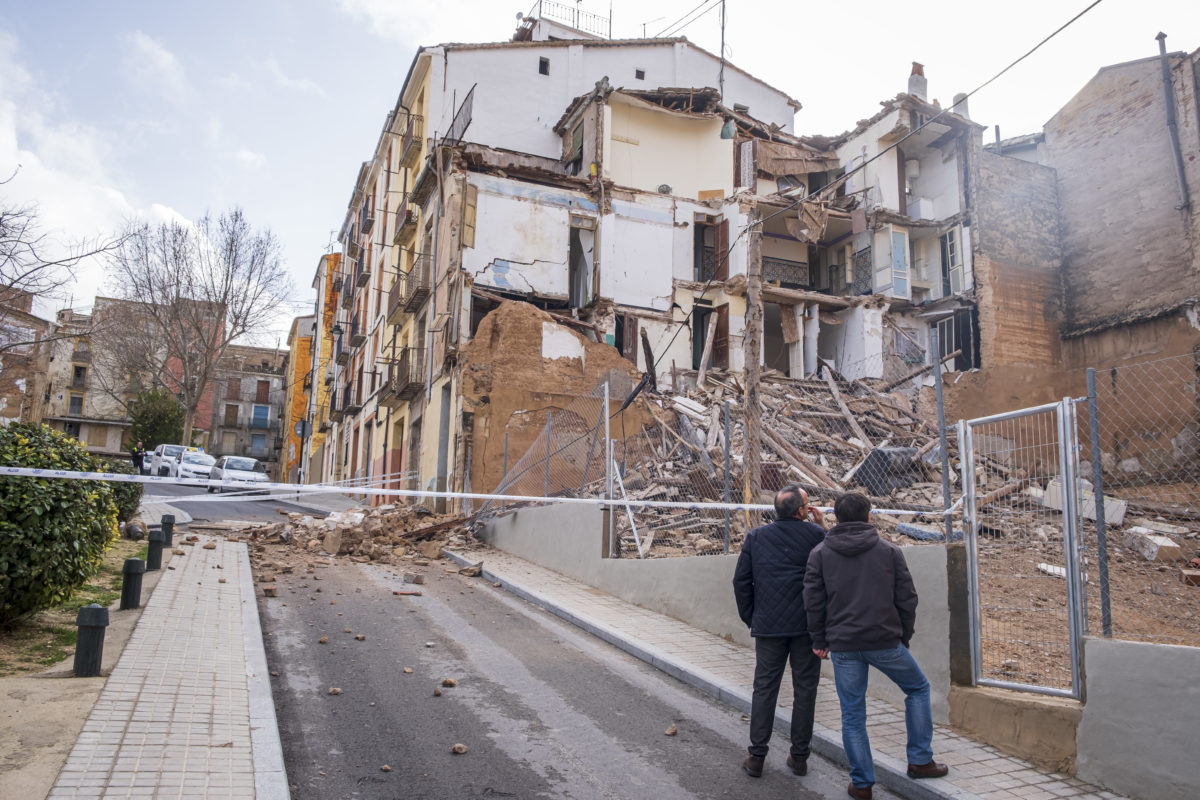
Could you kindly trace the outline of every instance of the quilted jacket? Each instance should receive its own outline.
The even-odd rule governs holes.
[[[751,636],[768,638],[800,636],[807,633],[807,616],[803,600],[803,583],[809,554],[824,538],[825,532],[819,525],[797,519],[782,519],[752,530],[746,536],[734,573],[733,586],[740,618],[749,626]]]

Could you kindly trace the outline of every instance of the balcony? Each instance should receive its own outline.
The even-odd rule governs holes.
[[[346,253],[347,257],[352,259],[358,257],[360,250],[360,246],[356,238],[352,237],[346,243]]]
[[[410,115],[402,138],[401,167],[413,167],[416,163],[423,146],[423,117],[419,115]]]
[[[392,244],[399,244],[401,240],[415,229],[416,225],[416,213],[414,209],[409,208],[410,194],[406,192],[395,213],[395,220],[393,240]]]
[[[370,271],[366,263],[365,254],[360,254],[356,262],[355,275],[355,285],[359,288],[367,286],[370,281]]]
[[[414,262],[409,272],[402,276],[405,287],[402,291],[404,296],[404,310],[411,313],[418,311],[431,292],[429,256],[421,255]]]
[[[343,366],[347,364],[349,360],[349,350],[345,347],[343,336],[338,336],[335,341],[334,348],[335,359],[336,363]]]
[[[346,413],[353,414],[359,412],[363,406],[363,402],[361,392],[355,390],[352,385],[347,385],[343,390],[343,403]]]
[[[328,416],[330,421],[335,422],[341,422],[344,418],[345,411],[339,401],[339,398],[336,392],[330,394],[330,403]]]
[[[342,282],[341,293],[341,307],[347,309],[353,305],[354,297],[354,275],[351,273],[345,276]]]
[[[87,383],[86,378],[73,377],[69,384],[70,390],[82,391],[87,389]]]
[[[356,348],[361,346],[366,342],[367,338],[365,331],[359,324],[358,316],[356,313],[350,324],[350,348]]]
[[[380,404],[392,408],[399,406],[420,394],[425,389],[425,352],[423,348],[403,348],[400,358],[388,365],[385,382],[380,389]]]
[[[375,220],[373,209],[372,209],[369,201],[364,203],[360,215],[359,228],[361,236],[365,237],[369,235],[373,228]]]
[[[387,313],[386,322],[390,325],[400,325],[406,313],[404,306],[404,296],[405,276],[402,272],[394,282],[388,293]]]
[[[79,364],[90,364],[92,361],[92,356],[89,350],[85,349],[76,349],[72,355],[72,362]]]

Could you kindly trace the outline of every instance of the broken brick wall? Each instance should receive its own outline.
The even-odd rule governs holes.
[[[588,396],[611,370],[623,371],[635,385],[641,377],[632,363],[620,355],[614,347],[588,339],[530,304],[509,300],[483,318],[473,339],[464,345],[460,353],[463,412],[473,414],[471,485],[477,491],[493,491],[503,478],[505,436],[508,432],[508,459],[511,466],[533,445],[545,427],[547,411],[553,412],[568,408],[577,398]],[[654,420],[635,406],[625,413],[626,433],[632,436]],[[617,393],[611,399],[614,412],[625,399]],[[622,436],[619,428],[613,428],[612,437]]]
[[[1197,292],[1197,262],[1191,239],[1196,234],[1196,215],[1176,210],[1181,201],[1167,126],[1161,67],[1157,57],[1104,68],[1045,125],[1044,160],[1057,171],[1063,235],[1065,306],[1068,324],[1076,329],[1170,306]],[[1194,76],[1179,57],[1173,59],[1180,138],[1194,196],[1200,187],[1195,86]]]

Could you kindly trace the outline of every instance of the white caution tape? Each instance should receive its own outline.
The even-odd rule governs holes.
[[[508,503],[567,504],[644,508],[664,508],[717,511],[731,510],[774,511],[773,505],[728,503],[563,497],[555,497],[395,489],[361,486],[344,486],[328,484],[298,484],[135,475],[119,473],[68,471],[18,467],[0,467],[0,476],[138,483],[147,484],[190,486],[233,491],[234,495],[213,498],[206,495],[164,497],[161,501],[173,504],[192,502],[233,502],[250,500],[275,500],[300,499],[307,495],[325,495],[332,494],[381,496],[385,497],[467,499]],[[883,509],[875,508],[872,512],[901,515],[943,514],[937,510]],[[826,514],[833,510],[828,507],[820,507]]]

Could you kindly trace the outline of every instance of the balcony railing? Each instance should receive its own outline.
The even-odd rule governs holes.
[[[430,267],[428,255],[421,255],[414,262],[409,272],[401,276],[405,285],[403,290],[405,311],[412,313],[418,310],[430,294]]]
[[[400,325],[406,313],[404,306],[405,300],[404,294],[405,276],[402,272],[396,278],[388,293],[387,313],[386,322],[390,325]]]
[[[333,422],[339,422],[343,420],[345,411],[336,392],[330,394],[330,403],[328,417]]]
[[[399,244],[402,238],[415,226],[416,218],[416,212],[409,208],[410,194],[406,191],[399,204],[395,213],[395,218],[393,238],[392,244]]]
[[[348,273],[342,281],[341,292],[341,303],[342,307],[348,309],[353,305],[354,297],[354,277],[353,273]]]
[[[460,143],[464,134],[472,121],[473,101],[475,86],[473,85],[458,109],[446,135],[442,140],[445,144],[455,145]]]
[[[344,343],[343,336],[338,336],[335,341],[334,346],[335,361],[340,365],[344,365],[348,363],[349,359],[349,352]]]
[[[360,213],[360,221],[359,226],[360,234],[364,237],[368,236],[372,231],[375,220],[373,210],[369,201],[366,201],[363,206]]]
[[[350,347],[355,348],[362,346],[366,341],[367,337],[364,330],[359,323],[358,315],[356,313],[350,324]]]
[[[92,355],[90,351],[85,349],[80,350],[75,350],[72,355],[72,362],[80,364],[90,364],[92,361]]]
[[[419,115],[410,115],[402,138],[401,165],[405,167],[413,167],[423,146],[423,117]]]
[[[68,387],[73,390],[77,390],[81,391],[87,389],[87,383],[86,378],[72,378]]]
[[[370,281],[370,271],[366,261],[365,253],[361,253],[356,261],[355,278],[356,286],[360,288],[367,286]]]
[[[251,418],[248,422],[248,427],[253,430],[267,430],[270,426],[270,420],[261,418]]]
[[[425,387],[425,363],[424,348],[404,348],[399,358],[388,365],[385,382],[380,391],[380,403],[388,407],[394,408],[417,396]]]
[[[362,409],[363,403],[362,397],[360,391],[356,391],[354,385],[348,385],[343,388],[343,405],[347,413],[356,413]]]

